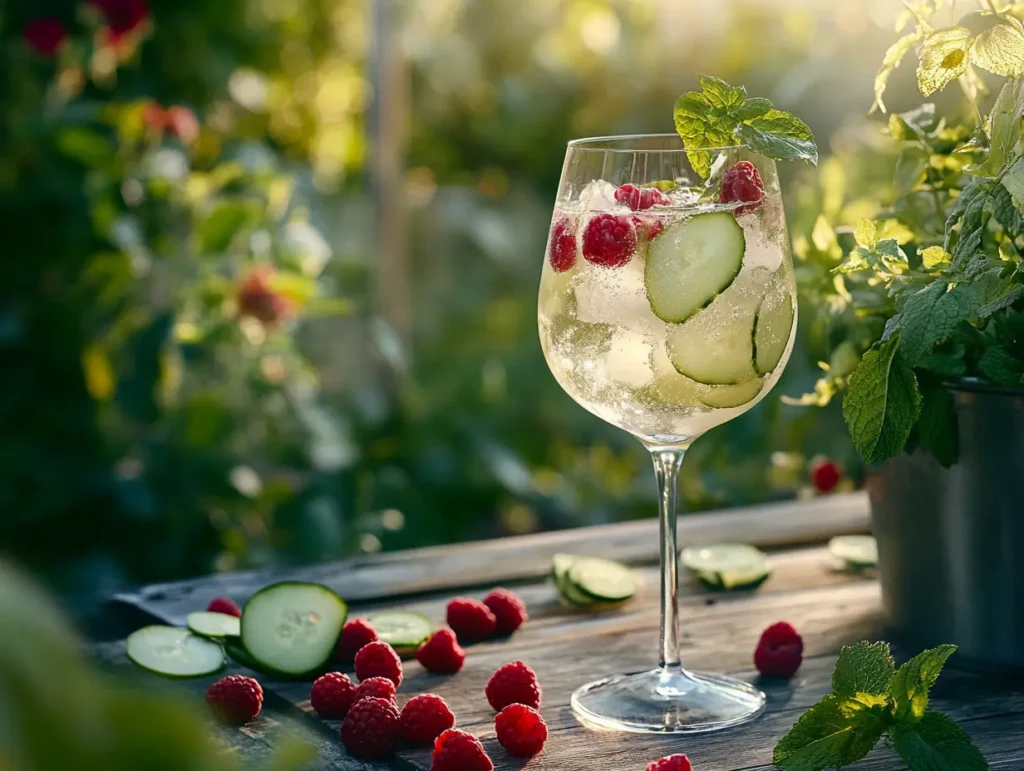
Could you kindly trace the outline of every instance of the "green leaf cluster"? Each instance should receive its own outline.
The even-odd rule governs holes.
[[[691,91],[678,98],[674,110],[674,122],[695,171],[705,178],[710,175],[714,156],[708,149],[744,144],[752,150],[776,160],[800,159],[816,164],[818,159],[817,149],[812,132],[804,122],[790,113],[776,109],[769,100],[761,97],[748,98],[744,87],[731,85],[716,77],[698,75],[701,91]]]
[[[817,771],[848,766],[865,757],[883,736],[888,736],[911,771],[933,771],[940,769],[963,771],[983,771],[988,765],[967,734],[944,713],[928,709],[929,692],[956,646],[946,645],[923,652],[896,669],[887,642],[861,643],[841,649],[833,674],[831,694],[809,709],[779,742],[774,751],[773,762],[783,771]]]

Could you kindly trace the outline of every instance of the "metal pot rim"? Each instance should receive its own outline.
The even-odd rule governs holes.
[[[1011,388],[998,386],[976,377],[964,377],[944,381],[943,384],[946,388],[952,391],[964,391],[997,395],[1012,396],[1020,396],[1024,395],[1024,388]]]

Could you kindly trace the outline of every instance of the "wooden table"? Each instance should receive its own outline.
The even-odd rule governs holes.
[[[700,771],[768,771],[773,747],[804,710],[828,692],[835,654],[842,645],[864,639],[883,639],[879,587],[874,576],[832,570],[823,541],[831,531],[863,531],[867,526],[866,503],[861,496],[845,496],[808,506],[787,505],[681,518],[681,543],[741,537],[769,546],[773,577],[755,592],[709,594],[685,576],[681,583],[684,664],[688,667],[730,673],[756,682],[769,694],[766,712],[757,722],[723,732],[686,737],[663,737],[588,731],[579,725],[567,704],[577,686],[606,674],[646,669],[654,664],[659,621],[655,523],[643,522],[379,556],[300,570],[236,574],[146,588],[121,600],[167,621],[181,623],[184,614],[223,592],[241,602],[258,586],[284,576],[325,582],[350,601],[354,615],[378,609],[408,609],[442,620],[447,600],[460,593],[478,596],[500,582],[519,591],[529,605],[530,622],[509,639],[470,646],[465,668],[452,678],[428,674],[414,661],[407,662],[399,700],[427,690],[444,696],[458,717],[458,726],[479,735],[498,769],[642,771],[650,761],[671,753],[686,752]],[[373,769],[429,769],[429,750],[403,750],[388,764],[363,762],[348,756],[337,737],[338,722],[319,719],[309,708],[309,682],[278,681],[259,676],[267,695],[262,715],[242,729],[218,728],[224,739],[250,759],[265,756],[287,733],[301,733],[319,748],[319,768],[350,771]],[[957,668],[953,662],[934,691],[933,706],[949,712],[972,736],[995,769],[1024,769],[1024,688],[1021,679],[974,674]],[[493,716],[482,691],[493,670],[513,659],[524,659],[538,674],[543,690],[543,714],[551,732],[544,753],[528,762],[508,758],[494,739]],[[573,612],[560,605],[548,576],[550,555],[557,551],[618,557],[636,564],[646,583],[637,599],[619,610],[600,614]],[[791,682],[759,682],[750,659],[761,629],[778,620],[790,620],[803,634],[807,654],[802,668]],[[852,769],[886,771],[905,768],[894,752],[882,746]],[[111,643],[96,646],[102,657],[123,662],[123,645]],[[186,682],[198,698],[215,677]],[[777,546],[809,539],[817,545]],[[228,672],[248,672],[234,664]]]

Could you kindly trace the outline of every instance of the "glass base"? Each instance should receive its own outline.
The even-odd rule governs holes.
[[[721,675],[657,669],[641,673],[612,676],[581,687],[572,695],[571,704],[581,723],[590,728],[638,733],[693,733],[720,730],[753,720],[764,710],[766,695],[748,683]]]

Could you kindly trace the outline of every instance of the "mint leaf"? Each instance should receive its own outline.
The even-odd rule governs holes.
[[[715,108],[710,99],[702,93],[689,92],[677,99],[673,115],[676,130],[682,139],[689,159],[695,171],[705,179],[709,175],[712,159],[711,154],[701,149],[705,148],[729,146],[736,143],[733,131],[738,122],[737,118],[721,108]]]
[[[961,350],[960,355],[942,352],[935,352],[923,358],[919,364],[919,368],[924,369],[940,377],[956,377],[962,375],[966,372],[966,364],[963,360]]]
[[[776,160],[802,159],[816,165],[818,160],[817,148],[812,132],[804,122],[790,113],[773,109],[763,115],[740,124],[736,130],[741,140],[753,150]]]
[[[920,254],[923,266],[929,269],[940,267],[950,262],[950,256],[942,247],[936,246],[931,246],[921,250]]]
[[[900,152],[896,162],[894,174],[894,182],[897,192],[902,194],[911,191],[923,180],[930,161],[930,154],[923,148],[915,144],[904,147]]]
[[[1001,89],[991,111],[988,124],[989,146],[989,155],[985,162],[975,169],[974,173],[989,177],[996,177],[1002,170],[1006,162],[1013,154],[1015,148],[1021,137],[1021,116],[1024,112],[1024,81],[1016,79],[1006,81]]]
[[[944,249],[953,254],[953,269],[958,269],[976,254],[981,245],[984,220],[983,213],[992,196],[993,186],[991,181],[976,177],[963,189],[951,208],[947,218]],[[960,228],[955,248],[951,249],[953,229],[959,222]]]
[[[1012,306],[1024,296],[1024,286],[1017,285],[999,297],[990,301],[978,310],[978,316],[982,318],[986,318],[991,315]]]
[[[831,766],[841,767],[853,763],[867,755],[882,735],[886,727],[885,711],[880,707],[871,706],[830,695],[811,708],[778,743],[774,750],[773,761],[782,771],[818,771]]]
[[[884,113],[886,109],[882,99],[892,72],[898,67],[905,55],[921,41],[923,34],[919,30],[901,37],[887,49],[880,68],[876,74],[874,82],[874,102],[871,109],[872,113],[876,108]]]
[[[748,98],[746,102],[736,113],[737,117],[740,121],[748,121],[762,116],[774,108],[770,100],[760,97]]]
[[[855,372],[851,375],[843,405],[844,416],[854,442],[866,462],[872,463],[900,454],[920,413],[921,399],[913,372],[900,355],[900,334],[892,334],[888,339],[875,344],[864,356]]]
[[[898,721],[913,721],[921,718],[925,713],[928,703],[928,692],[937,680],[947,660],[958,647],[954,645],[942,645],[932,649],[924,651],[908,661],[898,669],[891,683],[890,694],[895,701],[896,707],[895,715]]]
[[[955,408],[952,396],[939,380],[922,375],[919,379],[919,384],[922,395],[922,406],[918,426],[918,436],[922,446],[932,454],[940,464],[947,468],[956,462],[958,450],[958,426]]]
[[[724,113],[731,113],[743,106],[746,101],[746,89],[741,86],[732,86],[720,78],[699,73],[698,80],[703,94],[715,109],[720,110]]]
[[[935,31],[925,38],[919,54],[917,74],[919,90],[926,97],[941,89],[950,81],[960,76],[966,71],[968,63],[968,50],[971,39],[971,32],[963,27],[952,27]]]
[[[895,669],[888,644],[884,642],[870,643],[866,641],[842,648],[838,656],[832,679],[833,694],[840,697],[851,697],[857,693],[878,695],[887,694]]]
[[[978,369],[992,384],[1010,388],[1018,387],[1024,383],[1024,363],[1014,357],[1003,346],[992,346],[987,349],[978,364]]]
[[[992,198],[994,215],[996,219],[1012,238],[1024,232],[1024,217],[1014,204],[1013,199],[1008,189],[1004,185],[1000,185],[995,188]]]
[[[895,726],[892,730],[892,736],[896,749],[912,771],[986,771],[989,766],[980,752],[973,744],[967,733],[950,718],[941,712],[927,711],[916,724]]]
[[[969,319],[977,311],[969,285],[960,284],[947,292],[948,284],[944,279],[938,279],[908,298],[903,308],[901,326],[902,330],[901,353],[908,366],[915,367],[934,345],[950,336],[960,323]]]
[[[977,65],[995,74],[1010,78],[1017,78],[1024,74],[1024,25],[1014,17],[1010,15],[995,17],[996,23],[978,35],[971,49],[971,59]]]

